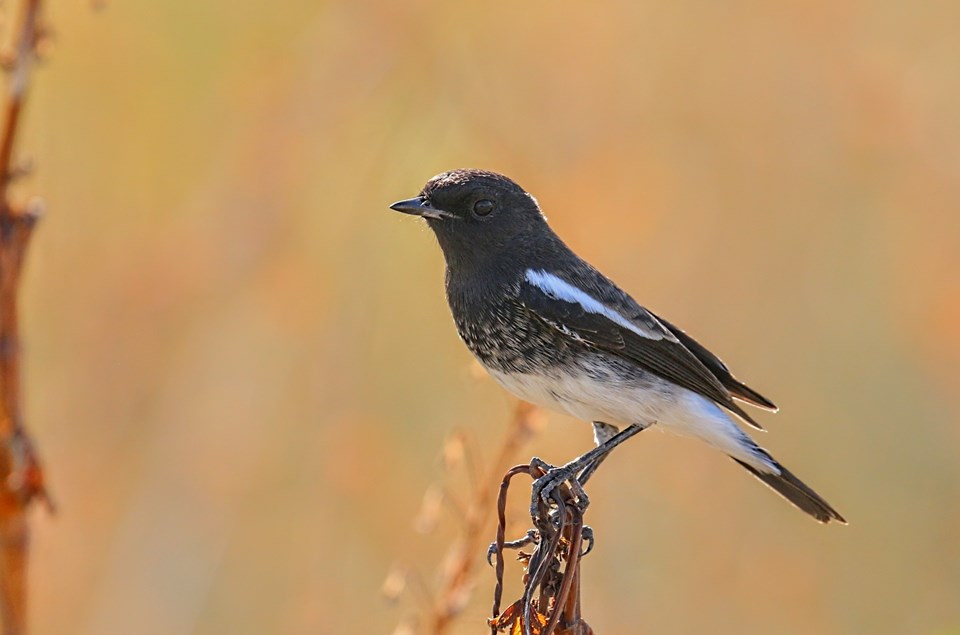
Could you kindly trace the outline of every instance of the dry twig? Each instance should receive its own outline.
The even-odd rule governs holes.
[[[498,517],[496,540],[487,557],[496,556],[496,584],[493,615],[488,621],[492,635],[506,630],[512,635],[594,635],[580,614],[580,560],[593,546],[592,532],[585,526],[576,495],[566,483],[552,490],[549,503],[539,501],[534,528],[521,540],[505,542],[507,493],[511,478],[525,473],[535,480],[546,473],[540,465],[520,465],[506,470],[511,458],[518,453],[536,427],[533,406],[520,401],[501,444],[484,477],[477,480],[468,505],[452,505],[464,520],[464,529],[459,539],[448,551],[440,593],[433,593],[416,573],[399,567],[389,574],[382,590],[386,597],[394,599],[412,582],[422,604],[421,617],[403,621],[394,633],[406,635],[422,631],[437,635],[447,632],[466,604],[472,592],[475,568],[485,540],[490,512],[496,495]],[[518,557],[525,562],[524,594],[501,614],[499,609],[503,591],[504,549],[522,547],[534,544],[531,554],[520,551]],[[432,527],[441,502],[437,496],[450,503],[448,496],[432,487],[427,495],[418,524]],[[446,461],[456,463],[469,453],[470,446],[461,435],[453,438],[445,450]],[[495,477],[507,470],[495,495]]]
[[[31,69],[42,32],[39,26],[40,0],[26,0],[23,4],[15,50],[9,61],[9,74],[0,142],[0,485],[0,565],[0,614],[6,635],[21,635],[26,632],[27,614],[27,585],[26,576],[29,536],[27,513],[30,503],[37,498],[49,501],[44,488],[42,471],[23,423],[21,406],[19,330],[17,316],[18,289],[25,252],[40,212],[39,202],[21,206],[11,201],[9,190],[11,183],[20,172],[13,163],[13,150]]]
[[[541,468],[531,465],[519,465],[510,469],[502,480],[498,502],[498,528],[495,548],[497,581],[494,595],[493,616],[489,621],[492,635],[508,629],[511,635],[593,635],[593,631],[581,617],[580,606],[580,568],[585,528],[581,511],[570,488],[566,486],[558,487],[551,495],[551,506],[539,500],[537,516],[534,520],[536,528],[528,537],[512,543],[505,543],[507,490],[513,477],[519,474],[527,474],[534,480],[545,474]],[[524,594],[501,614],[500,607],[502,598],[504,566],[503,553],[505,547],[514,547],[527,544],[535,544],[532,553],[519,552],[519,558],[525,561]]]

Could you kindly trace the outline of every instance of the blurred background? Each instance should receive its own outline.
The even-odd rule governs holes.
[[[424,492],[439,486],[468,499],[464,465],[445,469],[440,456],[452,433],[462,431],[477,465],[484,466],[504,436],[514,401],[479,373],[455,333],[442,292],[442,255],[424,224],[386,209],[445,168],[472,166],[503,171],[533,193],[566,242],[646,304],[706,343],[742,377],[782,406],[779,415],[762,415],[763,443],[850,519],[849,527],[814,524],[723,458],[693,442],[648,431],[615,453],[590,485],[597,549],[584,561],[584,615],[598,633],[960,633],[960,37],[960,4],[951,2],[556,2],[216,1],[108,2],[100,11],[80,0],[49,4],[55,47],[34,78],[18,152],[37,167],[17,191],[45,198],[49,208],[31,248],[25,282],[26,410],[61,510],[56,518],[35,511],[32,614],[36,634],[386,633],[421,614],[446,549],[463,529],[455,504],[443,505],[430,535],[414,529]],[[565,462],[592,444],[589,425],[551,414],[539,435],[515,457]],[[494,576],[484,565],[454,633],[484,633]],[[398,565],[420,580],[394,603],[381,597],[382,580]]]

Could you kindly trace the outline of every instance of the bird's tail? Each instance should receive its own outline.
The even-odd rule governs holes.
[[[761,450],[779,471],[779,474],[762,472],[749,464],[736,458],[730,457],[763,482],[798,508],[822,523],[828,523],[833,520],[846,524],[846,520],[825,500],[791,472],[773,459],[766,452]]]

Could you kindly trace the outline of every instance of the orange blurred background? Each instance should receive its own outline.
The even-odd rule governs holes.
[[[56,48],[34,77],[18,154],[33,158],[37,170],[17,191],[42,195],[49,205],[29,255],[23,311],[28,391],[25,407],[61,511],[55,519],[36,511],[31,602],[35,633],[168,635],[174,633],[384,633],[420,610],[415,588],[396,605],[380,597],[381,582],[397,563],[417,570],[428,588],[460,524],[448,508],[431,536],[413,529],[423,492],[438,482],[463,495],[462,475],[442,468],[440,451],[453,429],[467,431],[481,465],[501,439],[514,401],[490,381],[477,379],[444,305],[440,249],[422,223],[387,210],[440,170],[474,165],[506,173],[534,194],[566,242],[649,306],[710,345],[738,374],[782,406],[760,441],[843,512],[851,526],[817,526],[718,455],[692,442],[646,432],[613,455],[590,485],[597,549],[584,562],[583,611],[597,633],[960,633],[960,42],[960,4],[945,2],[479,2],[170,1],[50,4]],[[562,463],[591,446],[590,426],[556,415],[524,453]],[[484,633],[494,575],[484,565],[456,633]]]

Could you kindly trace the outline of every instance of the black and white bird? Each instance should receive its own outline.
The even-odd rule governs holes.
[[[822,523],[845,519],[828,503],[760,447],[738,426],[738,420],[761,429],[739,402],[776,412],[774,403],[736,379],[720,359],[680,329],[646,309],[574,252],[551,230],[534,197],[504,175],[475,169],[458,169],[439,174],[428,181],[418,196],[392,204],[391,209],[424,218],[436,236],[446,260],[446,294],[459,334],[476,358],[503,387],[522,399],[593,423],[597,447],[562,467],[552,469],[537,483],[543,496],[563,481],[584,481],[606,455],[623,440],[650,426],[699,439],[724,453],[799,508]]]

